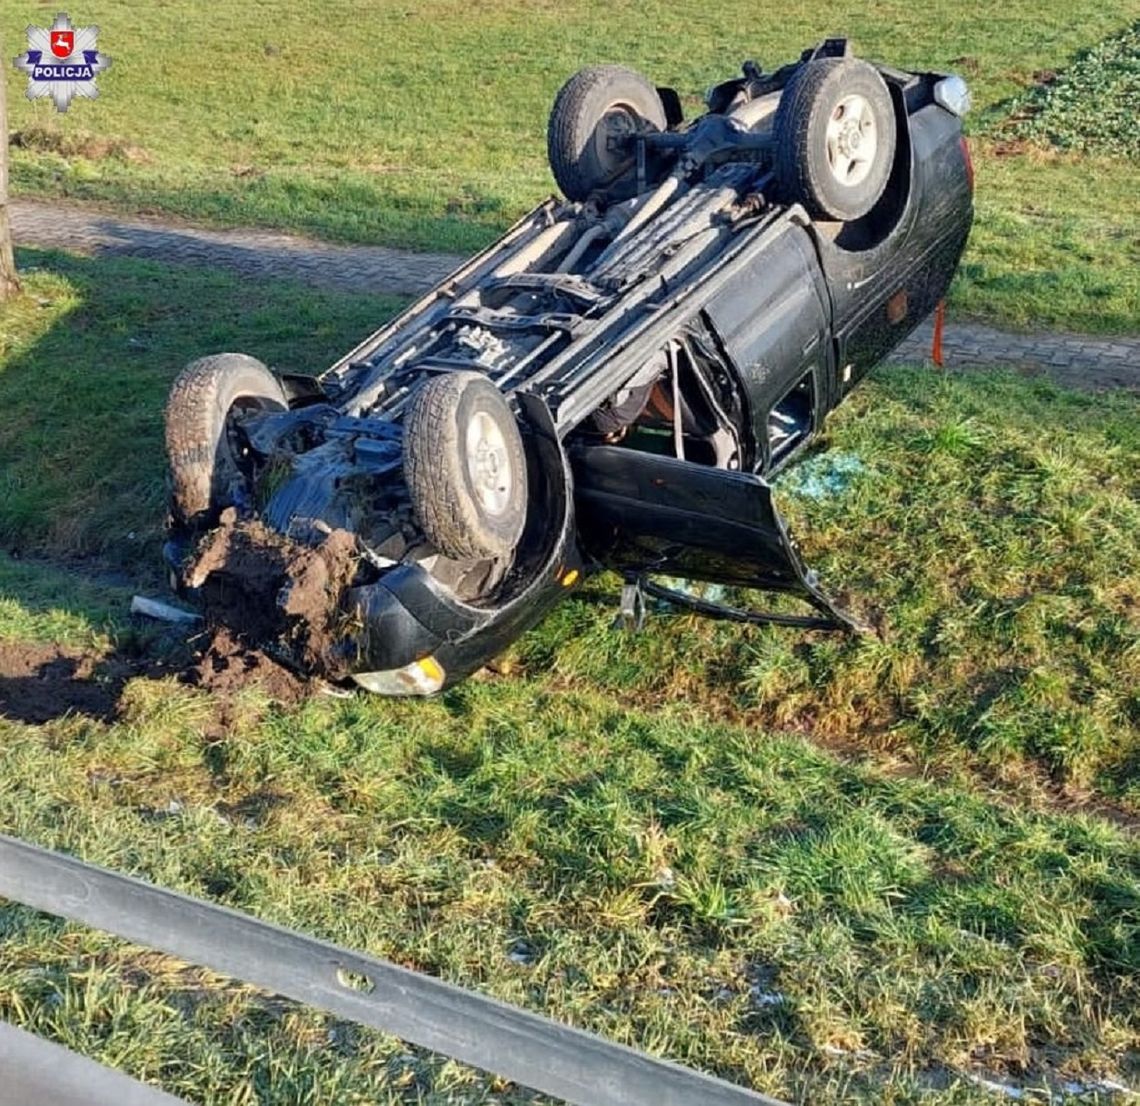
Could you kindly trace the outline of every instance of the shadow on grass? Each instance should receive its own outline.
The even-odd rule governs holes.
[[[1089,898],[1094,907],[1080,924],[1087,943],[1087,958],[1100,968],[1105,975],[1119,974],[1131,980],[1140,979],[1140,942],[1135,936],[1140,930],[1140,896],[1127,884],[1125,873],[1112,873],[1097,877],[1088,888]]]
[[[390,297],[323,293],[291,284],[252,281],[201,269],[174,269],[142,260],[81,258],[52,251],[19,250],[26,294],[3,313],[9,353],[0,367],[0,462],[4,495],[0,495],[0,541],[11,552],[71,563],[77,557],[96,555],[126,583],[152,577],[141,565],[156,561],[165,512],[164,403],[174,376],[189,359],[220,350],[241,349],[282,370],[319,371],[391,314],[400,301]]]
[[[98,719],[112,718],[121,684],[146,665],[131,654],[147,647],[148,632],[129,628],[128,604],[132,591],[165,592],[159,552],[166,511],[166,465],[163,443],[163,408],[172,381],[187,360],[224,349],[245,350],[280,370],[320,371],[392,313],[400,301],[392,297],[324,293],[294,284],[254,281],[204,269],[170,268],[145,260],[77,257],[55,251],[19,250],[24,294],[3,308],[0,346],[0,546],[10,555],[0,563],[0,640],[63,641],[81,646],[31,659],[13,655],[0,668],[0,715],[36,723],[73,711]],[[122,649],[116,653],[90,649],[92,639],[109,626]]]

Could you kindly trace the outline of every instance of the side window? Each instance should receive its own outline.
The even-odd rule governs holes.
[[[774,404],[769,413],[767,423],[769,458],[767,469],[769,473],[779,468],[810,436],[815,419],[816,398],[815,373],[809,370]]]

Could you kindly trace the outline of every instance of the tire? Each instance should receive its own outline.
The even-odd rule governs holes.
[[[171,507],[174,523],[198,529],[213,524],[222,509],[232,504],[246,478],[233,438],[233,416],[244,411],[285,411],[289,405],[279,380],[259,361],[240,353],[223,353],[195,360],[185,367],[173,385],[165,411],[165,436],[172,483]]]
[[[635,160],[624,152],[609,148],[609,139],[640,130],[663,131],[667,129],[666,110],[655,87],[639,73],[620,66],[604,65],[582,69],[565,83],[555,98],[548,125],[548,154],[550,166],[558,186],[570,201],[583,201],[597,191],[632,191]]]
[[[897,138],[894,106],[883,78],[871,64],[856,58],[821,58],[805,62],[793,76],[781,98],[774,125],[776,177],[786,201],[802,203],[812,216],[847,222],[867,214],[883,194],[893,166]]]
[[[434,377],[416,391],[404,421],[403,457],[405,478],[416,517],[430,543],[447,557],[458,560],[508,557],[518,543],[526,520],[527,500],[526,455],[517,422],[501,392],[479,372],[454,372]]]

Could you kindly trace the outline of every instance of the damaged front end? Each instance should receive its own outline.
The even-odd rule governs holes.
[[[243,461],[241,477],[228,488],[229,503],[209,526],[192,531],[176,524],[166,550],[178,591],[198,606],[211,624],[223,625],[293,670],[339,683],[351,679],[368,690],[390,695],[430,695],[477,670],[535,621],[579,574],[568,463],[551,429],[521,419],[532,498],[521,537],[508,557],[448,557],[428,540],[416,519],[405,478],[401,425],[388,419],[347,416],[328,403],[316,402],[293,410],[247,415],[230,425],[228,443]]]
[[[201,526],[177,528],[167,548],[179,590],[201,607],[208,620],[227,626],[295,669],[337,680],[350,675],[358,661],[356,616],[344,596],[399,562],[417,543],[417,532],[400,479],[400,428],[386,422],[347,418],[330,405],[317,402],[288,411],[232,413],[217,449],[240,463],[216,468],[232,470],[220,497],[229,502],[204,535]]]

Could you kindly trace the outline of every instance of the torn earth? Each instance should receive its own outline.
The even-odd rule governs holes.
[[[348,675],[354,652],[351,640],[352,619],[343,610],[342,597],[353,580],[359,560],[356,537],[344,529],[329,529],[313,545],[301,543],[274,531],[256,519],[240,519],[234,507],[221,513],[218,527],[204,535],[183,573],[181,584],[195,597],[209,625],[229,628],[245,645],[264,648],[275,660],[297,670],[336,680]],[[232,656],[233,652],[223,641],[217,648],[219,659]]]

